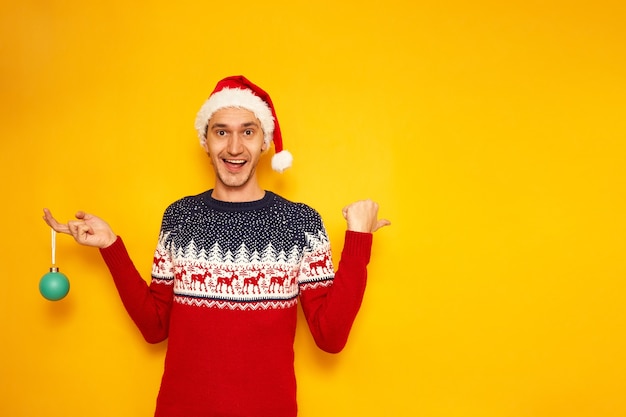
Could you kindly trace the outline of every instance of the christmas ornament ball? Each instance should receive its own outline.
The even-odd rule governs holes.
[[[46,273],[41,279],[39,283],[39,290],[42,296],[48,300],[53,301],[58,301],[65,297],[69,293],[70,286],[68,278],[62,273],[58,271],[58,268],[50,268],[50,272]]]

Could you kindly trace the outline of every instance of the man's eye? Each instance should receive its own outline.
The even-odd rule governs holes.
[[[249,129],[248,129],[244,131],[245,135],[249,136],[253,134],[253,131]]]
[[[223,136],[227,133],[223,130],[219,130],[215,133],[219,136]]]

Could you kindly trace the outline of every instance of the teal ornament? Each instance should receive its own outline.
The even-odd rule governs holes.
[[[68,278],[55,267],[51,267],[49,272],[42,277],[39,283],[39,290],[42,296],[48,300],[53,301],[57,301],[62,299],[69,293],[70,285]]]
[[[39,290],[42,296],[48,300],[53,301],[57,301],[62,299],[69,293],[70,285],[68,278],[63,273],[59,272],[59,268],[55,266],[56,256],[56,234],[55,230],[51,229],[51,239],[52,265],[49,272],[42,276],[39,282]]]

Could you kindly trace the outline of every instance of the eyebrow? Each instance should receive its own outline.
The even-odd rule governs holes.
[[[252,121],[250,122],[246,122],[241,124],[240,127],[243,128],[252,127],[257,127],[259,126],[256,122]],[[211,125],[210,124],[210,128],[228,128],[229,126],[228,124],[222,123],[216,123]]]

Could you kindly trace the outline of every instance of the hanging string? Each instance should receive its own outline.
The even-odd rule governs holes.
[[[52,265],[54,266],[56,262],[55,263],[56,253],[56,233],[54,229],[51,229],[51,244],[52,252],[51,250],[52,256]]]

